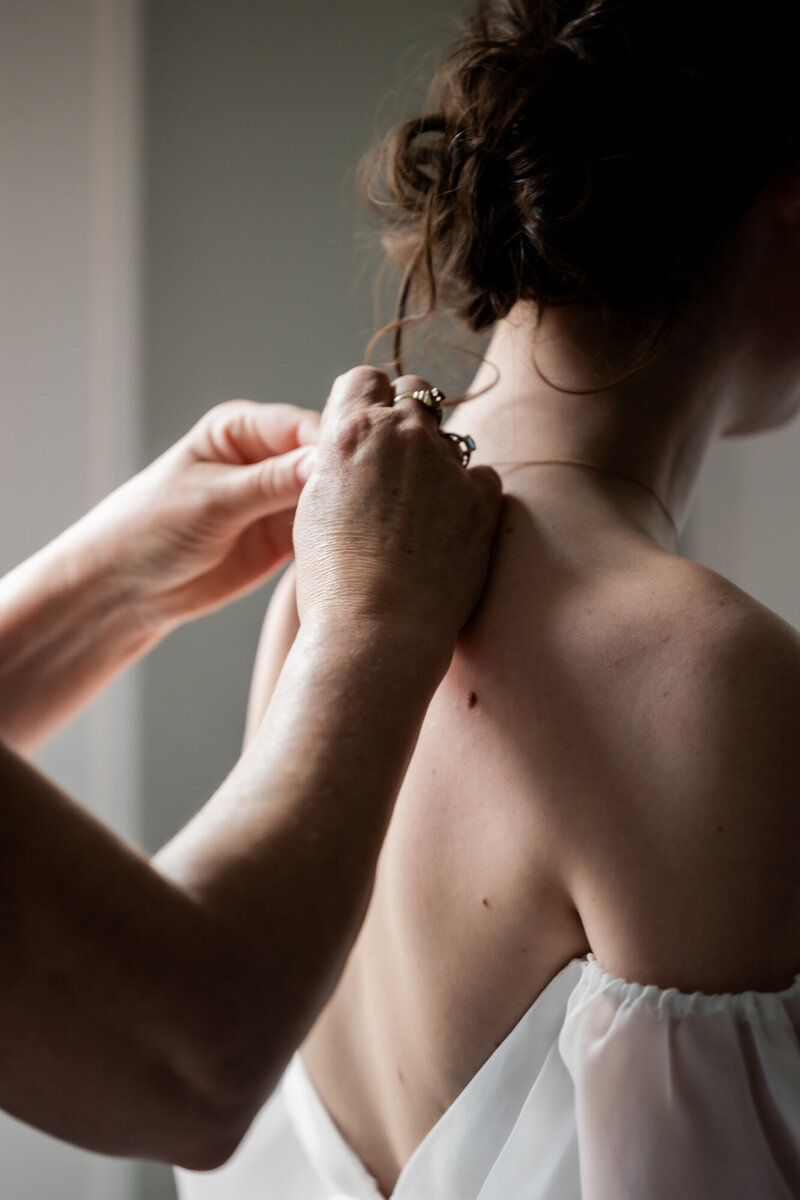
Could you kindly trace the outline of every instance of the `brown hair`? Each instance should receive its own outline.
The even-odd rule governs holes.
[[[445,303],[477,334],[508,314],[518,300],[532,301],[539,313],[552,306],[580,303],[623,313],[646,330],[647,353],[666,335],[700,263],[754,200],[774,167],[798,156],[800,126],[795,64],[800,26],[797,0],[761,4],[757,11],[712,0],[483,0],[467,19],[454,46],[435,74],[425,113],[401,124],[365,159],[362,174],[368,201],[384,226],[382,241],[404,275],[395,322],[375,337],[395,329],[394,366],[401,371],[401,336],[410,303],[422,300],[426,314]]]

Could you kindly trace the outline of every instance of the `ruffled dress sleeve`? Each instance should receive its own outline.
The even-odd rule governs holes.
[[[558,1047],[573,1081],[582,1200],[799,1200],[800,1191],[800,974],[785,991],[707,995],[627,982],[605,972],[591,954],[570,997]]]

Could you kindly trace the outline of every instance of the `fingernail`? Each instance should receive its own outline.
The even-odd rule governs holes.
[[[295,470],[296,477],[300,483],[305,483],[308,479],[313,471],[317,460],[317,453],[316,448],[312,448],[296,463]]]

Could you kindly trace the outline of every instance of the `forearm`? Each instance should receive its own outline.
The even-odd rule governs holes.
[[[90,527],[85,519],[0,580],[0,737],[20,752],[29,753],[50,736],[124,668],[150,649],[159,638],[143,625],[117,580],[92,553]]]
[[[328,996],[358,930],[369,899],[379,850],[426,709],[450,658],[410,634],[356,628],[343,622],[338,628],[301,629],[286,662],[262,725],[232,775],[202,812],[156,859],[157,866],[226,922],[269,995],[270,1020],[255,1023],[253,1036],[280,1042],[262,1060],[272,1059],[272,1070],[281,1068]]]
[[[6,898],[0,930],[5,967],[0,992],[0,1107],[43,1129],[96,1150],[172,1160],[191,1167],[213,1167],[231,1153],[327,996],[363,916],[384,831],[429,699],[447,665],[439,650],[416,648],[408,636],[340,628],[304,630],[286,665],[270,710],[249,751],[197,818],[149,864],[14,756],[0,748],[0,876]]]
[[[214,1071],[209,1049],[223,1042],[222,1005],[226,1000],[235,1023],[236,985],[236,960],[227,960],[226,941],[207,912],[157,873],[145,859],[23,761],[0,744],[0,871],[4,900],[0,917],[0,1108],[48,1133],[100,1152],[170,1159],[194,1166],[214,1165],[203,1160],[230,1152],[231,1122],[242,1118]],[[220,979],[231,980],[227,997],[221,996]]]

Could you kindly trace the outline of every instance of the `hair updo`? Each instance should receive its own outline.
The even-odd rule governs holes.
[[[477,334],[506,316],[518,300],[532,301],[540,313],[549,307],[578,303],[645,317],[651,329],[668,329],[696,268],[754,200],[774,168],[800,155],[796,60],[800,27],[798,0],[764,0],[757,9],[710,0],[483,0],[466,22],[456,44],[435,75],[425,113],[401,124],[366,160],[364,174],[368,198],[385,227],[383,243],[403,273],[394,359],[399,370],[400,332],[409,300],[422,300],[430,313],[443,302]]]

